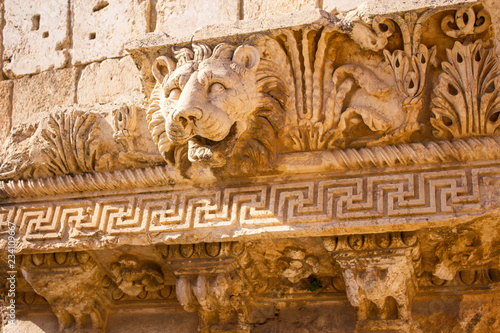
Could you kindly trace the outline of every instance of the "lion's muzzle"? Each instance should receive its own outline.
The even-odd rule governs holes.
[[[198,136],[214,141],[222,141],[229,133],[231,126],[235,123],[225,113],[218,110],[214,110],[209,107],[205,108],[195,107],[190,107],[183,109],[175,109],[166,121],[167,134],[170,140],[175,144],[185,144],[191,137]]]

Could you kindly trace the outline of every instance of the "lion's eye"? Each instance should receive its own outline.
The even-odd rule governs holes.
[[[220,83],[214,83],[210,86],[209,93],[220,93],[227,89]]]
[[[182,91],[178,88],[171,89],[168,95],[168,98],[174,100],[175,100],[179,99],[181,92]]]

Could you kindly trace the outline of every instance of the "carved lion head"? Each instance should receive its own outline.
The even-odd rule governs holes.
[[[213,168],[225,167],[230,173],[249,172],[258,165],[266,163],[275,155],[277,131],[282,127],[284,99],[286,95],[279,91],[285,88],[280,82],[279,75],[270,61],[261,59],[257,48],[246,44],[238,47],[223,43],[216,46],[213,51],[204,44],[193,45],[193,49],[185,48],[173,52],[176,60],[163,56],[155,60],[152,70],[157,83],[152,93],[148,116],[149,128],[164,158],[171,163],[183,164],[186,157],[190,163],[196,163]]]

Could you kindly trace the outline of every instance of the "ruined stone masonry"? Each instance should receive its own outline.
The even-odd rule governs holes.
[[[500,1],[492,0],[347,1],[343,0],[0,0],[0,289],[3,332],[51,333],[56,332],[219,332],[448,332],[475,333],[500,332],[500,27]],[[10,319],[14,302],[16,322]]]

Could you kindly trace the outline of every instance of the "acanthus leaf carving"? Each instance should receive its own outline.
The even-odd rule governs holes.
[[[50,174],[63,174],[85,172],[89,172],[97,169],[100,158],[106,159],[99,147],[99,144],[97,139],[100,133],[100,127],[96,123],[97,115],[93,113],[88,113],[80,111],[72,113],[57,113],[49,117],[47,128],[44,128],[41,133],[43,138],[48,144],[48,149],[42,150],[42,155],[46,155],[48,158],[47,168]]]
[[[443,71],[434,90],[435,95],[432,101],[433,106],[432,111],[435,118],[431,118],[431,122],[435,129],[434,136],[440,139],[454,139],[497,134],[500,129],[500,78],[500,72],[497,59],[492,50],[485,48],[481,39],[473,43],[466,43],[456,42],[451,50],[447,50],[447,62],[442,63]]]
[[[67,110],[61,110],[51,113],[32,124],[24,124],[13,130],[9,139],[12,143],[4,153],[4,162],[0,167],[0,179],[39,178],[51,177],[59,175],[83,173],[119,168],[121,164],[116,160],[117,149],[102,137],[102,127],[105,121],[99,113],[85,111],[74,108]]]

